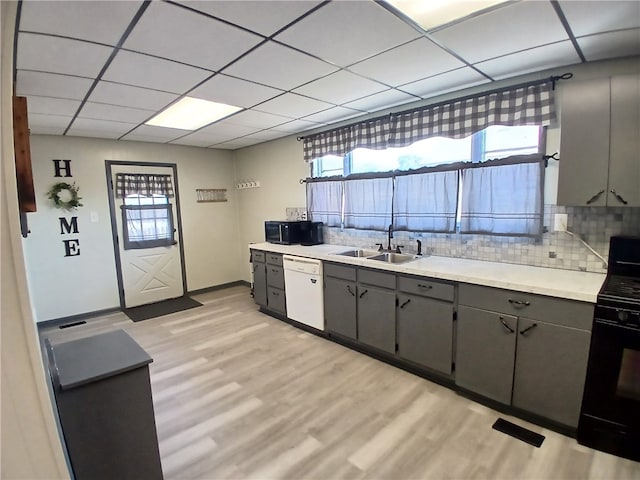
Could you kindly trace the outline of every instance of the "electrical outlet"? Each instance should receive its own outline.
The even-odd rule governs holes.
[[[568,218],[568,214],[555,214],[554,219],[554,231],[566,231],[567,229]]]

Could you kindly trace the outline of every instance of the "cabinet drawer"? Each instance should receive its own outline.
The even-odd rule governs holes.
[[[265,262],[266,259],[265,252],[255,250],[251,250],[251,258],[253,263],[264,262]]]
[[[459,284],[459,304],[465,305],[527,318],[542,320],[554,324],[587,330],[591,330],[594,306],[593,304],[526,293],[467,284]]]
[[[271,265],[274,265],[282,267],[283,265],[283,261],[282,254],[270,253],[266,253],[266,262]]]
[[[391,289],[396,289],[396,278],[395,274],[385,273],[379,271],[363,269],[358,269],[358,282],[361,283],[378,286]]]
[[[440,299],[452,302],[454,297],[454,286],[452,285],[419,278],[398,276],[398,290],[408,293],[412,293],[417,295]]]
[[[325,276],[340,278],[345,280],[356,281],[356,268],[354,267],[341,265],[330,263],[324,262],[324,270]]]
[[[269,286],[268,288],[267,286],[268,308],[281,313],[286,314],[286,304],[285,293],[283,289],[276,288]]]
[[[275,266],[270,264],[266,265],[266,271],[267,285],[282,289],[284,289],[284,271],[282,267]]]

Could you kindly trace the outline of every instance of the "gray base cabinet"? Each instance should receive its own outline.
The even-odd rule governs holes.
[[[453,357],[453,307],[451,303],[398,292],[397,331],[398,355],[402,358],[450,376]]]
[[[516,342],[517,317],[497,313],[465,306],[459,306],[458,314],[456,362],[456,385],[507,405],[511,404],[511,400]]]
[[[51,378],[61,426],[74,478],[78,480],[110,480],[114,479],[131,480],[146,479],[151,480],[163,478],[157,438],[148,365],[153,360],[124,330],[117,330],[52,346],[47,342]]]
[[[355,340],[357,336],[356,307],[356,282],[337,278],[329,277],[325,277],[324,306],[325,304],[325,329]]]
[[[252,250],[251,253],[253,273],[253,291],[255,303],[264,308],[281,314],[286,315],[286,303],[284,277],[284,273],[281,254]]]
[[[570,427],[577,427],[587,366],[593,310],[592,304],[472,285],[460,284],[459,297],[455,382],[461,387],[504,404],[513,406]]]
[[[590,344],[590,332],[551,324],[520,317],[518,324],[518,335],[513,394],[513,406],[553,420],[566,425],[577,425],[579,417],[585,378],[585,367],[587,363]]]
[[[253,287],[254,301],[259,305],[265,307],[267,306],[267,293],[266,270],[265,262],[256,261],[254,256],[252,265],[253,269]]]
[[[358,285],[358,298],[357,302],[358,312],[358,340],[366,344],[389,353],[394,354],[396,349],[395,318],[396,295],[395,290],[389,290],[369,285]]]

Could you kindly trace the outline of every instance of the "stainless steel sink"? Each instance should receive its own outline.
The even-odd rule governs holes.
[[[374,256],[379,254],[378,250],[356,249],[352,249],[354,250],[349,250],[335,254],[337,255],[362,258],[360,257],[369,257]]]
[[[412,254],[393,253],[389,253],[384,253],[378,254],[374,256],[369,256],[368,259],[373,260],[381,261],[394,264],[399,264],[408,262],[419,258]]]

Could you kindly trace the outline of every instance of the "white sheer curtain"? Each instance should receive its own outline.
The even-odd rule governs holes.
[[[323,222],[325,226],[334,227],[341,227],[341,221],[343,190],[343,181],[327,181],[325,182],[307,182],[307,208],[310,220]]]
[[[454,171],[434,172],[411,175],[396,176],[395,194],[393,210],[394,216],[394,229],[401,230],[431,232],[455,232],[458,189],[458,170]]]
[[[345,195],[344,224],[345,228],[353,228],[385,231],[391,223],[393,187],[393,178],[376,178],[345,181]]]
[[[533,236],[542,234],[542,202],[544,165],[542,161],[534,163],[526,163],[464,169],[462,175],[462,188],[461,233],[485,233],[509,235],[524,235]]]

